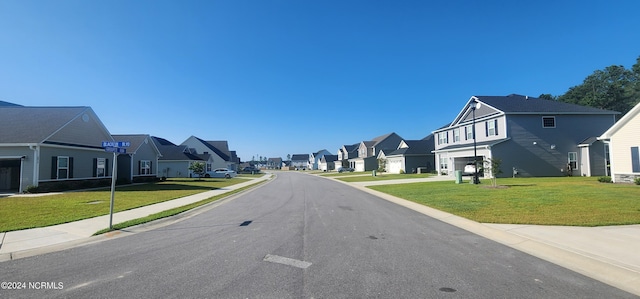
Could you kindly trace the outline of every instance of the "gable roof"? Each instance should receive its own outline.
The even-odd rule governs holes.
[[[175,161],[185,161],[194,160],[198,161],[207,160],[209,157],[201,157],[204,155],[197,155],[190,152],[186,146],[178,146],[174,144],[163,138],[152,136],[151,135],[151,139],[154,143],[162,156],[158,160]]]
[[[333,162],[337,161],[338,157],[337,155],[323,155],[321,159],[321,161],[328,162]]]
[[[105,138],[110,141],[111,135],[90,107],[85,106],[71,107],[35,107],[13,106],[0,106],[0,129],[0,140],[4,143],[43,143],[60,144],[93,148],[102,148],[101,143]],[[76,120],[83,124],[88,123],[89,127],[101,131],[102,136],[87,136],[86,140],[81,140],[71,143],[68,136],[62,136],[58,133],[62,131],[65,127],[77,130],[87,129],[83,127],[73,127],[79,124]]]
[[[475,96],[476,100],[480,102],[488,105],[506,113],[543,113],[566,114],[620,114],[618,112],[563,102],[519,95],[515,94],[504,96]]]
[[[0,99],[0,106],[3,107],[22,107],[22,105],[19,105],[17,104],[4,101],[1,101]]]
[[[221,146],[226,147],[226,148],[228,152],[228,145],[226,145],[226,141],[205,141],[197,137],[193,136],[193,137],[199,141],[215,153],[221,158],[226,161],[230,161],[230,156],[215,146],[214,144]],[[224,144],[221,143],[224,142]]]
[[[131,144],[129,148],[128,148],[126,153],[135,154],[140,147],[143,146],[144,142],[151,137],[147,134],[111,134],[115,141],[129,141]],[[156,142],[151,141],[150,144],[158,154],[161,154],[158,148],[155,143]]]
[[[601,135],[598,139],[610,139],[612,136],[614,134],[633,119],[635,117],[639,115],[640,115],[640,102],[639,102],[619,120],[611,127]]]
[[[307,154],[293,154],[291,157],[291,161],[303,161],[301,160],[307,161],[309,159],[309,155]]]
[[[399,148],[385,155],[388,156],[401,155],[414,155],[423,154],[427,155],[432,153],[431,152],[435,147],[434,141],[426,139],[421,140],[406,140],[402,141],[407,145],[407,147]]]

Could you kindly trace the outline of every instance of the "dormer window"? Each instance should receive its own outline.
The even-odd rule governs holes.
[[[556,127],[555,122],[555,117],[551,116],[552,117],[542,117],[543,128],[554,128]]]

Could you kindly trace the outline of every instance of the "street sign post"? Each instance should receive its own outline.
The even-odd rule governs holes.
[[[112,230],[113,226],[113,219],[114,201],[115,189],[117,173],[117,155],[126,153],[126,147],[130,147],[130,141],[103,141],[102,146],[106,152],[113,152],[112,180],[111,187],[110,215],[109,220],[109,229]]]

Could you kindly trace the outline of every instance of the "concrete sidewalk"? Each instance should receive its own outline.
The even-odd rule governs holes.
[[[336,180],[395,203],[492,240],[595,279],[636,295],[640,296],[640,225],[609,226],[603,227],[578,227],[554,226],[497,224],[480,223],[368,188],[366,186],[450,180],[454,184],[452,178],[433,177],[420,179],[407,179],[365,182],[354,182],[348,183]]]
[[[105,215],[73,222],[45,227],[0,233],[0,262],[40,253],[32,251],[43,248],[42,252],[46,252],[46,247],[55,247],[55,245],[72,245],[84,242],[89,242],[91,238],[101,238],[92,236],[96,232],[109,227],[109,215]],[[168,201],[125,211],[114,213],[113,220],[114,225],[123,222],[144,217],[153,214],[194,203],[203,200],[254,184],[271,179],[271,174],[266,174],[260,178],[250,179],[245,182],[226,187]]]

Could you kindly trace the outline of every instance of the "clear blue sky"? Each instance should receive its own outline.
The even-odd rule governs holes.
[[[394,131],[406,139],[420,139],[453,119],[472,95],[507,95],[513,93],[535,96],[545,93],[560,95],[598,69],[611,65],[632,66],[640,54],[640,1],[335,1],[277,0],[145,1],[127,0],[91,1],[0,0],[0,100],[31,106],[91,106],[112,134],[147,133],[180,143],[192,135],[208,140],[226,140],[244,161],[256,156],[283,157],[326,149],[335,154],[340,145],[355,143]]]

